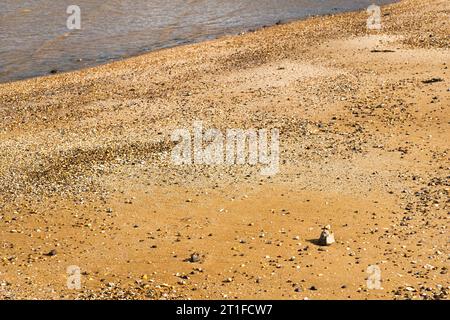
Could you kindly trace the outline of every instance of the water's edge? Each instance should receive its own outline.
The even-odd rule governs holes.
[[[264,20],[256,24],[225,27],[217,29],[221,22],[208,29],[202,29],[204,25],[194,25],[201,30],[196,33],[190,29],[184,40],[176,34],[184,31],[184,25],[178,26],[175,32],[171,31],[172,35],[165,41],[161,41],[161,33],[154,36],[145,34],[136,36],[132,45],[125,43],[129,48],[121,48],[127,40],[126,36],[117,32],[117,45],[111,46],[114,35],[100,35],[104,37],[93,43],[92,47],[86,46],[80,41],[87,41],[86,37],[95,37],[95,35],[76,34],[69,40],[67,34],[61,41],[63,45],[59,44],[51,38],[52,45],[39,47],[32,53],[25,52],[21,58],[17,53],[25,50],[12,48],[10,53],[7,48],[0,51],[0,61],[6,61],[4,66],[0,65],[0,84],[4,84],[22,80],[35,78],[57,73],[63,73],[90,68],[130,58],[165,49],[198,43],[227,36],[256,31],[262,29],[276,25],[290,23],[307,19],[316,16],[325,16],[343,13],[363,11],[366,7],[366,3],[373,2],[369,0],[358,3],[358,7],[349,9],[332,7],[319,14],[310,14],[307,9],[297,17],[288,17],[267,22]],[[398,1],[383,1],[383,4],[390,4]],[[70,47],[70,41],[75,42],[74,46]],[[14,42],[21,43],[20,39]],[[142,48],[142,43],[147,44]],[[165,29],[157,29],[161,32]],[[153,28],[153,25],[146,27]],[[166,24],[162,28],[167,28]]]

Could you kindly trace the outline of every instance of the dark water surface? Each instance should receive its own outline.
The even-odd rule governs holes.
[[[367,8],[374,0],[311,0],[158,0],[0,0],[0,82],[10,81],[47,74],[52,70],[65,71],[91,66],[152,50],[210,39],[225,34],[231,34],[266,25],[298,19],[313,15],[339,12]],[[77,4],[81,10],[81,30],[69,30],[65,24],[69,16],[66,12],[68,5]],[[393,1],[375,1],[379,5]]]

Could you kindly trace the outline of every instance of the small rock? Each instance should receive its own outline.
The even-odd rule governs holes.
[[[54,249],[53,249],[44,255],[49,256],[55,256],[57,253],[58,252]]]
[[[427,79],[422,81],[422,83],[427,84],[438,82],[440,82],[445,81],[441,78],[437,77],[432,77],[434,78]]]
[[[191,254],[191,255],[189,259],[189,262],[194,263],[196,263],[200,261],[200,255],[198,253],[195,253]]]
[[[320,237],[318,241],[318,244],[322,246],[328,246],[336,242],[335,241],[335,240],[333,232],[331,231],[331,227],[330,225],[326,225],[322,230]]]

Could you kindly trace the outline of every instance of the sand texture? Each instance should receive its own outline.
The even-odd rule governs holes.
[[[445,0],[406,0],[382,8],[382,30],[366,30],[366,11],[312,18],[201,43],[164,50],[93,68],[0,85],[0,298],[5,299],[223,299],[448,299],[449,226],[450,56],[450,2]],[[194,121],[202,121],[204,128],[280,129],[280,168],[275,176],[260,175],[261,165],[175,165],[171,158],[173,129],[192,128]],[[78,266],[81,271],[81,290],[67,289],[68,266]],[[319,246],[318,239],[325,225],[330,225],[336,242],[328,246]],[[366,286],[372,275],[370,265],[380,268],[382,286],[375,290]]]

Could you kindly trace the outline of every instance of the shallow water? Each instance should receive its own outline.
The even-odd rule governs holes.
[[[367,8],[374,0],[356,0],[314,0],[310,1],[300,0],[112,0],[30,0],[26,1],[10,0],[0,0],[0,82],[10,81],[47,74],[53,70],[66,71],[95,65],[152,50],[209,39],[225,34],[231,34],[266,25],[270,25],[280,21],[284,22],[313,15],[330,13]],[[67,6],[77,4],[81,10],[81,30],[69,30],[65,24],[69,16],[66,12]],[[379,5],[393,1],[376,1]]]

